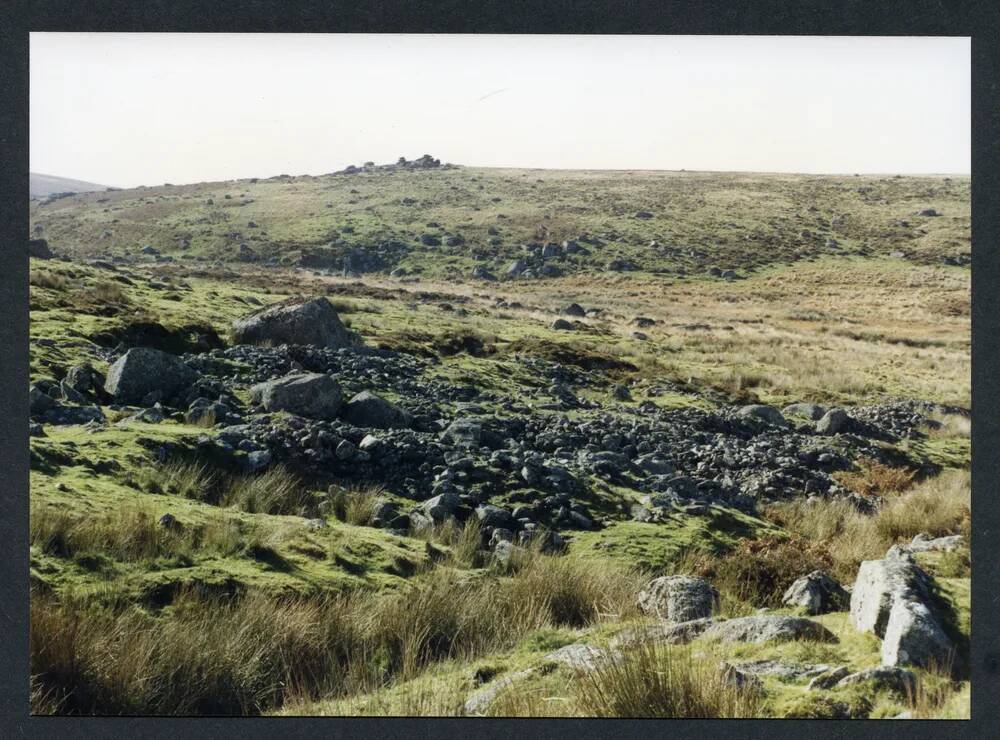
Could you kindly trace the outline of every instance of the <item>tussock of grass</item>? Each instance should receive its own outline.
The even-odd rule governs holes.
[[[716,659],[709,657],[695,657],[689,648],[670,646],[653,641],[636,644],[621,655],[601,664],[593,671],[580,673],[574,685],[577,706],[587,715],[599,717],[725,718],[734,718],[759,716],[762,705],[762,694],[749,687],[740,688],[728,682]]]
[[[359,526],[369,526],[372,522],[376,508],[385,492],[385,488],[378,484],[349,487],[340,487],[330,497],[334,515],[342,521]]]
[[[257,513],[283,515],[300,515],[309,509],[310,497],[301,480],[287,468],[281,465],[276,465],[260,473],[237,476],[231,479],[222,495],[221,502],[222,506],[232,506],[250,513]]]
[[[154,493],[168,493],[198,500],[210,500],[220,478],[208,464],[182,460],[172,460],[162,464],[140,467],[133,475],[130,481],[142,489]]]

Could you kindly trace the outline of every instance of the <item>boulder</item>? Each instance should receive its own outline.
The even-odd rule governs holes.
[[[493,505],[487,504],[483,504],[476,508],[475,513],[477,519],[483,527],[490,527],[510,530],[515,528],[515,522],[513,517],[509,511]]]
[[[565,308],[564,308],[562,313],[569,316],[578,317],[585,317],[586,313],[584,309],[577,303],[572,303]]]
[[[349,400],[344,406],[341,415],[344,420],[357,427],[382,429],[403,428],[409,427],[413,419],[411,414],[405,410],[368,391],[362,391]]]
[[[331,420],[336,418],[342,404],[342,395],[338,384],[328,375],[317,373],[293,373],[280,378],[255,385],[251,389],[251,401],[260,405],[267,411],[284,411],[297,415],[311,418]]]
[[[848,607],[850,595],[840,584],[821,570],[816,570],[796,580],[784,593],[782,603],[786,605],[804,608],[807,614],[814,615],[843,610]]]
[[[676,575],[657,578],[650,582],[638,595],[638,607],[645,613],[654,615],[660,619],[669,622],[686,622],[691,620],[711,617],[720,607],[719,592],[704,579],[690,576]]]
[[[915,674],[908,670],[897,667],[883,666],[878,666],[844,676],[834,685],[841,686],[864,683],[874,684],[875,688],[893,691],[905,697],[915,695],[917,681]]]
[[[778,426],[787,427],[788,423],[781,413],[775,408],[771,406],[760,404],[746,405],[738,410],[738,415],[747,418],[757,419],[771,425]]]
[[[838,408],[828,410],[817,423],[816,428],[817,433],[827,435],[831,435],[836,434],[844,430],[849,421],[849,417],[845,411]]]
[[[467,447],[479,447],[482,439],[483,431],[481,424],[475,420],[469,419],[456,419],[443,431],[441,437],[442,441],[451,442],[453,445]]]
[[[450,517],[453,517],[461,504],[461,500],[457,494],[450,492],[445,492],[425,501],[419,508],[419,512],[430,518],[436,522],[440,522]]]
[[[907,548],[913,552],[938,551],[943,551],[950,552],[964,545],[965,541],[963,535],[954,535],[935,538],[931,538],[927,533],[921,533],[915,536]]]
[[[705,631],[704,635],[726,642],[740,642],[761,643],[775,641],[787,641],[805,639],[824,642],[837,642],[836,636],[820,623],[803,618],[780,615],[755,615],[716,622]]]
[[[559,318],[552,322],[550,329],[560,331],[569,330],[573,330],[574,328],[573,324],[566,320],[561,318]]]
[[[199,378],[199,374],[176,357],[155,349],[143,347],[138,347],[129,350],[109,367],[104,386],[105,391],[113,397],[116,402],[127,404],[140,404],[151,394],[159,393],[164,398],[169,398],[188,388]]]
[[[233,327],[234,341],[239,344],[251,344],[262,343],[276,345],[282,344],[303,345],[336,348],[355,346],[361,343],[358,335],[345,327],[334,308],[325,297],[308,299],[297,297],[268,306],[234,322]]]
[[[873,633],[882,638],[882,663],[889,666],[906,665],[928,666],[933,663],[944,666],[950,658],[953,647],[931,606],[932,579],[918,566],[909,550],[893,546],[882,560],[866,561],[861,564],[851,595],[850,608],[851,621],[859,631]]]
[[[103,375],[89,364],[85,363],[70,368],[63,382],[76,391],[82,394],[89,394],[103,387],[105,381]]]
[[[560,648],[543,656],[542,661],[560,663],[575,669],[585,671],[592,671],[608,660],[614,658],[618,654],[582,643],[574,643]]]
[[[663,623],[626,630],[617,635],[610,643],[611,647],[625,646],[641,642],[663,642],[667,644],[687,644],[702,634],[716,622],[711,618],[702,618],[674,624]]]

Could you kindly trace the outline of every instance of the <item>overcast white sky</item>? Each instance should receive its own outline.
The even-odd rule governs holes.
[[[834,173],[967,173],[970,169],[970,47],[968,38],[640,36],[560,36],[32,33],[31,37],[30,170],[122,187],[292,174],[321,174],[368,160],[382,163],[425,154],[465,165],[561,168],[732,170]]]

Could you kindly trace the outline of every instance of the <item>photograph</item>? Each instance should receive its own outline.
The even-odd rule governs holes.
[[[28,35],[28,89],[28,230],[9,247],[28,263],[29,473],[27,649],[30,714],[82,717],[365,717],[967,720],[971,718],[972,136],[972,40],[969,36],[90,32],[49,30]]]

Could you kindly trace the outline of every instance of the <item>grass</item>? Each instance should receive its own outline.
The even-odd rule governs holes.
[[[362,593],[316,598],[274,598],[253,592],[233,599],[184,589],[158,617],[126,608],[104,608],[70,594],[57,599],[36,593],[32,600],[31,652],[38,710],[55,706],[69,713],[222,713],[253,714],[280,706],[287,696],[308,697],[373,690],[387,681],[412,678],[439,660],[468,660],[515,645],[520,638],[543,627],[582,626],[596,622],[606,610],[624,610],[632,592],[623,573],[601,572],[568,559],[540,556],[512,578],[490,578],[471,581],[444,567],[397,593]]]
[[[235,476],[231,479],[222,495],[220,503],[224,506],[232,506],[250,513],[302,515],[310,510],[311,498],[301,480],[287,468],[281,465],[275,465],[260,473]]]
[[[601,717],[720,718],[741,718],[759,716],[762,705],[761,693],[751,688],[731,685],[715,659],[708,657],[695,657],[689,648],[668,646],[654,642],[637,643],[622,655],[599,665],[594,671],[581,673],[575,686],[575,702],[585,715]]]
[[[124,561],[147,561],[170,556],[191,556],[197,553],[214,552],[224,554],[235,552],[241,545],[241,536],[238,528],[231,523],[214,522],[208,525],[180,528],[163,526],[151,509],[133,505],[101,515],[80,516],[52,506],[33,504],[30,514],[29,539],[31,546],[47,554],[74,559],[85,566],[101,563],[104,556]]]
[[[838,500],[811,502],[799,501],[772,507],[767,512],[772,521],[810,541],[822,543],[831,556],[836,574],[843,579],[851,580],[862,560],[881,558],[889,547],[899,542],[907,542],[923,531],[935,537],[961,533],[968,539],[971,533],[971,481],[969,471],[948,469],[940,475],[917,484],[907,492],[890,497],[874,515],[862,515],[849,503]]]
[[[357,486],[337,487],[330,498],[334,515],[342,521],[359,526],[366,526],[371,525],[377,507],[382,500],[386,492],[383,486],[375,484]]]

